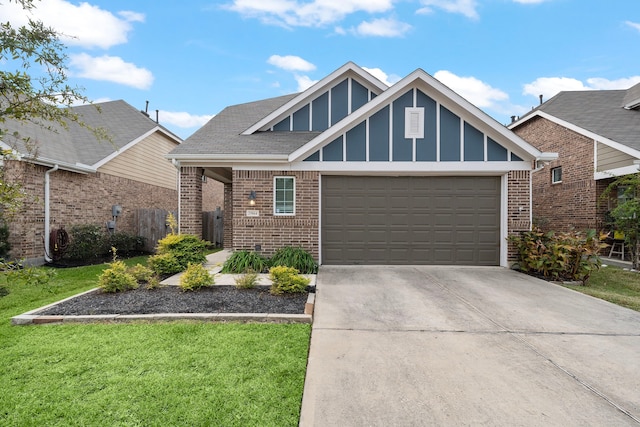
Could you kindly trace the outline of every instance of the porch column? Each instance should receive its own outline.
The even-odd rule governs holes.
[[[191,234],[202,238],[202,183],[203,169],[196,167],[180,167],[180,202],[179,221],[180,233],[185,234]]]
[[[233,249],[233,188],[232,183],[224,183],[224,227],[223,244],[223,248],[229,249]]]

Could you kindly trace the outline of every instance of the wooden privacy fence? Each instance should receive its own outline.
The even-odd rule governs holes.
[[[144,250],[150,252],[154,252],[158,241],[166,236],[171,231],[167,225],[167,219],[169,211],[161,209],[139,209],[135,211],[134,218],[136,226],[136,234],[145,238],[145,243]],[[221,247],[223,243],[223,212],[219,207],[214,211],[202,212],[202,238],[212,243],[217,247]],[[172,213],[178,221],[177,212]]]
[[[145,243],[144,250],[150,252],[154,252],[158,241],[166,236],[171,231],[167,225],[167,219],[169,211],[161,209],[139,209],[135,211],[134,220],[136,225],[137,235],[145,238]],[[173,215],[177,218],[177,214],[173,211]]]
[[[202,217],[202,238],[212,243],[217,247],[221,247],[223,244],[223,212],[219,207],[214,211],[203,212]]]

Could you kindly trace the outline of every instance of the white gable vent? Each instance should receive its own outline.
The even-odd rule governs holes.
[[[405,110],[405,138],[409,139],[416,138],[424,138],[424,107],[406,107]]]

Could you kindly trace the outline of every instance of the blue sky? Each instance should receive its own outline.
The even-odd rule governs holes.
[[[161,124],[185,139],[226,106],[302,91],[350,60],[391,84],[420,67],[505,125],[512,115],[521,115],[539,103],[540,93],[546,100],[561,90],[624,89],[640,81],[640,0],[232,0],[210,1],[89,0],[85,2],[66,0],[37,0],[34,15],[65,35],[70,83],[84,88],[84,93],[94,101],[122,99],[141,110],[147,100],[153,118],[157,108]],[[25,12],[7,0],[0,0],[0,21],[24,22]]]

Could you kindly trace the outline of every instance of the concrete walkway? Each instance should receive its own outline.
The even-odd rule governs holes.
[[[302,404],[300,426],[414,426],[437,425],[575,426],[595,425],[599,426],[640,425],[640,313],[617,306],[504,268],[322,266],[318,275],[316,303],[308,367]]]

